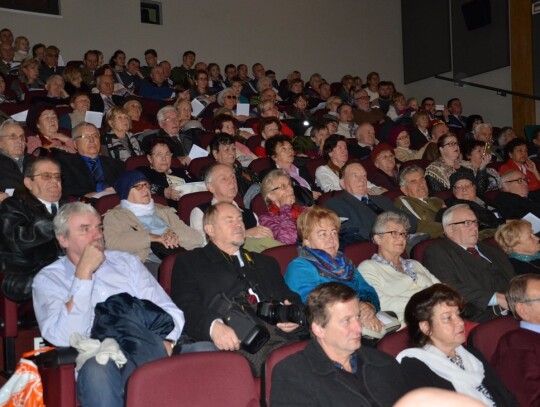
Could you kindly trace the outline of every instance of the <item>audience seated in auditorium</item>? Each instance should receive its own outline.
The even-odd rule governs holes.
[[[55,106],[65,106],[69,105],[70,99],[69,94],[65,91],[64,86],[65,82],[62,76],[57,74],[54,74],[49,76],[46,82],[45,87],[47,94],[43,96],[37,96],[32,98],[30,102],[33,104],[40,103],[47,103],[51,104]]]
[[[126,172],[119,177],[115,184],[115,188],[120,199],[120,204],[106,213],[103,220],[106,249],[123,251],[137,255],[153,275],[157,278],[159,266],[163,258],[182,249],[191,250],[203,244],[202,236],[195,230],[189,227],[179,219],[175,209],[155,203],[151,197],[150,186],[147,179],[140,171],[135,170]]]
[[[340,247],[344,247],[352,243],[359,241],[366,241],[370,240],[371,229],[377,215],[385,211],[392,210],[400,212],[387,197],[380,195],[368,195],[367,174],[364,168],[361,164],[353,162],[345,165],[341,170],[340,177],[340,184],[344,191],[339,195],[332,198],[326,202],[325,206],[337,213],[339,217],[345,218],[340,233]],[[414,233],[416,230],[416,221],[412,215],[406,215],[410,217],[410,222],[412,226],[410,231]]]
[[[20,190],[24,190],[24,178],[23,176],[24,170],[35,157],[25,152],[26,146],[26,140],[24,130],[20,124],[13,119],[9,119],[0,124],[0,172],[2,175],[0,178],[0,203],[9,196],[5,191],[9,189]]]
[[[500,316],[508,307],[504,294],[507,284],[514,275],[514,271],[507,257],[502,250],[491,245],[478,240],[478,221],[473,211],[466,204],[460,204],[447,209],[444,214],[442,220],[445,238],[432,243],[426,250],[423,263],[440,281],[454,288],[464,297],[466,304],[464,318],[474,321],[481,322]]]
[[[299,334],[305,330],[304,326],[291,322],[279,322],[274,326],[257,317],[251,317],[270,331],[270,340],[259,349],[252,349],[251,354],[242,343],[238,333],[224,322],[227,318],[218,310],[223,308],[223,295],[243,306],[254,310],[258,302],[271,300],[278,301],[285,305],[291,304],[302,305],[299,296],[288,288],[281,275],[278,264],[273,258],[248,251],[244,245],[245,231],[242,212],[230,202],[220,202],[207,208],[203,220],[204,232],[209,238],[208,244],[203,248],[195,249],[178,257],[175,263],[172,279],[172,297],[175,303],[184,310],[186,321],[185,333],[196,340],[204,341],[211,340],[218,349],[224,351],[238,351],[248,359],[255,374],[260,375],[261,365],[272,350],[299,339]],[[234,175],[228,167],[217,164],[215,168],[229,171],[227,185],[234,181]]]
[[[380,109],[382,113],[387,114],[390,107],[392,103],[392,86],[390,82],[386,81],[380,81],[377,86],[378,88],[378,97],[371,101],[371,107]]]
[[[394,148],[395,159],[402,163],[411,160],[418,159],[422,159],[426,149],[432,142],[430,141],[426,143],[418,150],[411,149],[411,137],[406,127],[402,126],[396,126],[391,130],[387,141],[390,146]],[[424,114],[422,120],[427,121],[427,115]]]
[[[436,284],[416,294],[412,297],[405,310],[405,318],[408,326],[409,342],[412,347],[401,352],[397,357],[401,365],[407,384],[412,388],[432,387],[455,391],[477,399],[485,405],[519,406],[514,397],[508,390],[480,352],[466,349],[463,345],[466,339],[465,326],[461,313],[465,307],[463,296],[445,284]]]
[[[417,222],[417,233],[428,233],[432,239],[443,235],[443,230],[441,221],[442,217],[442,212],[446,209],[446,205],[442,199],[435,197],[429,197],[427,185],[424,175],[424,169],[414,165],[406,168],[400,173],[400,186],[401,190],[404,195],[395,199],[394,203],[396,207],[415,217]]]
[[[239,130],[238,125],[238,121],[228,114],[220,114],[215,117],[213,122],[214,132],[217,134],[227,134],[235,138],[236,155],[235,159],[244,167],[248,167],[251,162],[258,157],[244,144],[246,139],[253,135],[246,131]]]
[[[13,47],[11,43],[3,42],[0,45],[0,74],[5,75],[11,75],[16,73],[18,67],[19,67],[20,63],[14,60],[15,52]]]
[[[40,155],[46,154],[52,149],[64,151],[70,153],[75,153],[76,151],[73,140],[68,136],[59,132],[59,122],[56,107],[53,105],[45,103],[41,103],[30,106],[26,120],[26,125],[33,135],[27,137],[27,150],[29,154]]]
[[[402,256],[406,248],[410,226],[409,220],[404,214],[391,211],[387,211],[377,216],[371,231],[373,241],[377,246],[377,253],[369,260],[365,260],[358,266],[358,270],[366,281],[373,287],[378,294],[382,310],[394,312],[402,323],[404,322],[404,311],[407,303],[413,294],[440,281],[419,262],[412,259],[404,259]]]
[[[150,99],[159,100],[170,100],[174,95],[174,91],[167,82],[165,77],[163,68],[160,66],[154,66],[151,70],[150,76],[142,81],[139,91],[139,95],[146,98]]]
[[[83,65],[80,66],[83,80],[88,87],[93,87],[95,84],[95,72],[98,67],[98,60],[99,58],[97,50],[89,50],[85,52],[83,59]]]
[[[299,156],[305,155],[309,158],[319,158],[324,156],[324,143],[330,134],[326,125],[326,118],[322,122],[313,124],[310,129],[309,136],[301,135],[294,138],[293,142],[293,146],[296,153]]]
[[[106,121],[110,130],[102,136],[101,143],[102,144],[101,151],[102,154],[118,160],[125,161],[130,157],[141,155],[142,153],[138,140],[130,131],[131,123],[127,110],[122,107],[115,106],[108,111],[106,115]]]
[[[495,204],[502,214],[505,219],[520,219],[530,213],[540,218],[540,204],[538,191],[533,192],[529,192],[528,182],[526,177],[521,171],[515,170],[509,170],[501,175],[501,191],[495,197]]]
[[[393,357],[377,350],[361,345],[361,337],[362,327],[365,323],[362,303],[358,301],[356,291],[343,284],[334,282],[320,285],[307,298],[307,323],[312,334],[312,338],[305,349],[290,356],[276,365],[272,373],[271,405],[277,407],[296,405],[325,406],[349,406],[364,405],[391,406],[410,389],[406,384],[398,364]]]
[[[385,120],[385,116],[383,112],[379,109],[373,109],[370,105],[370,101],[367,89],[358,89],[353,92],[353,96],[355,103],[356,107],[353,111],[354,122],[359,125],[363,123],[369,123],[373,124],[377,123],[381,123]]]
[[[183,53],[182,60],[182,65],[178,67],[174,67],[171,72],[171,78],[175,85],[179,85],[185,89],[189,89],[194,83],[194,75],[195,73],[193,67],[196,57],[195,52],[188,50]]]
[[[232,168],[228,165],[216,163],[211,166],[207,171],[205,177],[205,184],[208,190],[213,196],[212,200],[194,208],[190,215],[190,226],[199,232],[206,239],[203,221],[203,216],[206,210],[211,206],[221,202],[226,202],[238,207],[235,199],[238,193],[238,189],[234,172]],[[238,208],[242,216],[245,232],[245,243],[244,247],[248,250],[260,252],[268,248],[280,245],[281,243],[275,240],[271,229],[265,226],[260,225],[257,216],[250,209],[244,208]]]
[[[69,96],[73,96],[76,92],[81,92],[90,93],[90,87],[83,81],[81,68],[71,65],[65,68],[62,74],[62,76],[65,82],[64,87],[65,90]]]
[[[463,150],[463,155],[464,159],[470,162],[471,167],[476,175],[480,171],[486,170],[488,183],[486,191],[492,191],[500,189],[500,175],[495,169],[487,166],[490,161],[490,155],[486,153],[486,144],[484,141],[476,140],[471,140],[464,143]]]
[[[307,208],[296,203],[296,199],[289,174],[285,171],[281,169],[276,169],[271,171],[266,175],[261,184],[261,195],[268,207],[268,212],[260,215],[259,220],[260,225],[268,227],[272,232],[275,239],[285,244],[294,244],[298,241],[297,224],[297,220],[300,214]]]
[[[40,271],[33,280],[33,304],[41,335],[54,346],[69,346],[74,343],[81,349],[87,349],[89,343],[83,344],[82,338],[91,335],[96,339],[114,338],[123,352],[117,353],[104,364],[100,364],[93,355],[81,362],[77,377],[78,397],[81,404],[89,407],[112,406],[119,407],[124,405],[123,400],[125,385],[130,375],[138,365],[171,355],[174,345],[179,338],[184,325],[184,316],[136,256],[127,253],[105,250],[100,216],[92,206],[80,202],[65,204],[59,211],[54,222],[54,231],[59,244],[65,251],[66,255]],[[148,320],[153,320],[152,326],[148,327]],[[117,361],[122,361],[120,369]]]
[[[150,122],[142,115],[143,111],[141,103],[135,99],[127,99],[123,106],[127,111],[131,121],[131,132],[137,135],[143,132],[152,130],[158,127]]]
[[[510,262],[514,269],[515,274],[519,275],[529,273],[540,274],[540,246],[539,239],[534,233],[530,222],[523,220],[510,220],[499,228],[496,233],[495,238],[500,247],[508,254]]]
[[[76,92],[71,96],[70,101],[70,106],[73,110],[72,112],[61,115],[59,119],[59,126],[65,129],[70,130],[80,123],[85,120],[86,116],[86,112],[88,112],[90,108],[90,98],[88,94],[84,92]]]
[[[75,145],[76,153],[72,154],[65,152],[58,153],[56,157],[61,166],[63,177],[63,195],[66,197],[91,198],[98,193],[103,192],[114,193],[114,183],[124,170],[123,162],[104,156],[99,155],[100,149],[100,137],[99,130],[92,124],[85,122],[81,122],[72,131],[72,139]]]
[[[410,133],[410,141],[411,149],[416,150],[420,150],[421,148],[432,140],[429,129],[430,129],[431,125],[429,113],[425,111],[417,111],[412,117],[412,121],[414,128]]]
[[[540,402],[540,377],[538,373],[540,366],[540,311],[537,306],[540,296],[540,276],[536,274],[526,274],[513,278],[506,291],[509,307],[515,318],[520,321],[520,328],[504,334],[499,341],[491,362],[504,383],[508,388],[515,395],[521,406],[534,406]]]

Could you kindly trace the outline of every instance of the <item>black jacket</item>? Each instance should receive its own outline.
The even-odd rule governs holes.
[[[360,406],[391,406],[409,390],[402,375],[399,365],[396,360],[389,355],[371,348],[363,347],[356,351],[358,363],[358,374],[351,374],[338,370],[314,338],[305,349],[287,358],[276,365],[272,373],[271,405],[275,407],[314,406],[335,407]]]

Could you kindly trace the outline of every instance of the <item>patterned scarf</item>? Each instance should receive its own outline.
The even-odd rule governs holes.
[[[299,247],[298,250],[299,257],[307,260],[315,267],[320,275],[332,279],[350,281],[353,279],[356,268],[350,259],[349,259],[342,253],[339,251],[334,259],[329,254],[322,250],[305,247]]]

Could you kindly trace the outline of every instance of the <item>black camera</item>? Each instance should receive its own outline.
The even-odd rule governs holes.
[[[226,325],[232,328],[241,342],[242,349],[252,354],[257,353],[266,343],[270,338],[270,334],[265,326],[260,323],[254,311],[247,305],[243,305],[233,301],[226,297],[224,293],[219,293],[212,301],[209,307],[220,315]]]
[[[285,305],[275,301],[264,301],[257,304],[257,316],[266,322],[272,325],[282,322],[290,322],[302,325],[305,323],[305,316],[304,307],[295,304]]]

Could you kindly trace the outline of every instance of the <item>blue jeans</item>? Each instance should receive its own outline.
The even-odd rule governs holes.
[[[122,368],[118,368],[114,361],[110,360],[104,365],[99,364],[94,357],[86,361],[79,373],[77,380],[77,396],[83,407],[124,407],[124,391],[128,379],[135,369],[134,362],[128,361]]]

